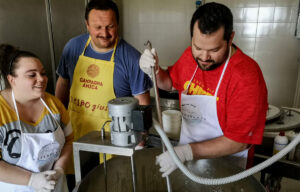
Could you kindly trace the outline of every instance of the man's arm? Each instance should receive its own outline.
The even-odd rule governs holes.
[[[172,80],[167,70],[165,70],[161,69],[158,65],[158,73],[156,75],[157,82],[157,86],[161,89],[168,91],[174,90],[173,86],[172,85]]]
[[[215,158],[230,155],[241,151],[247,148],[248,144],[240,143],[236,142],[224,136],[222,136],[217,138],[201,142],[175,146],[174,149],[180,161],[183,162],[195,159],[200,159]],[[168,151],[167,151],[156,157],[156,164],[160,164],[160,171],[163,172],[162,176],[164,177],[168,175],[176,169],[177,167],[170,155]]]
[[[135,98],[139,100],[139,105],[150,105],[151,102],[150,97],[150,92],[149,91],[145,92],[145,93],[134,96]]]
[[[150,93],[148,90],[146,93],[145,91],[145,93],[134,96],[135,98],[139,100],[139,105],[149,105],[151,104]],[[145,145],[146,139],[146,135],[149,133],[147,131],[140,133],[143,135],[143,139],[139,142],[138,146],[140,146],[140,147]]]
[[[69,100],[70,82],[69,79],[65,79],[60,76],[59,77],[56,84],[55,95],[64,105],[67,109]]]
[[[201,142],[191,143],[190,144],[193,154],[194,159],[213,158],[215,158],[229,155],[245,150],[248,146],[248,144],[242,143],[237,142],[228,138],[224,136],[222,136],[217,138]]]

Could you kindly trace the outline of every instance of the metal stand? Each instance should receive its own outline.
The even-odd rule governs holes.
[[[73,142],[74,165],[75,169],[75,173],[76,185],[79,185],[81,181],[83,176],[82,173],[84,164],[86,164],[89,162],[85,161],[86,162],[80,161],[84,158],[83,157],[80,152],[102,153],[104,154],[104,157],[106,157],[106,154],[111,154],[116,155],[127,156],[131,158],[132,181],[133,183],[133,192],[136,192],[136,171],[134,157],[134,146],[132,147],[119,147],[111,144],[111,141],[110,136],[102,137],[101,138],[101,133],[98,131],[93,131]],[[106,165],[106,161],[104,161],[104,163],[105,178],[107,174]],[[104,179],[107,181],[107,178]]]

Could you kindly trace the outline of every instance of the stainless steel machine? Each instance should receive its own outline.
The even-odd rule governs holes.
[[[139,143],[143,138],[143,133],[149,130],[152,125],[152,107],[145,105],[138,105],[138,100],[132,97],[122,97],[118,98],[108,101],[109,116],[111,117],[112,121],[110,125],[111,133],[111,143],[114,145],[123,147],[132,146]]]
[[[108,102],[108,104],[109,114],[112,120],[110,128],[111,128],[111,142],[113,145],[122,146],[130,146],[134,145],[137,141],[137,134],[133,131],[132,114],[133,109],[136,108],[136,107],[138,103],[137,99],[130,97],[125,97],[127,98],[122,98],[114,99]]]

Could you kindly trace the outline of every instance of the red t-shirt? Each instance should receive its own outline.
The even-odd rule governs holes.
[[[268,108],[267,97],[267,91],[265,82],[261,71],[257,63],[238,48],[237,50],[230,59],[219,89],[217,97],[217,112],[220,125],[225,136],[237,142],[251,144],[261,144],[265,125],[266,113]],[[176,63],[168,69],[170,75],[173,83],[173,87],[177,89],[180,95],[182,91],[186,88],[197,66],[197,64],[192,55],[191,47],[188,47]],[[189,89],[188,94],[193,95],[209,95],[213,96],[225,64],[224,62],[222,65],[213,70],[207,71],[203,71],[199,67]]]

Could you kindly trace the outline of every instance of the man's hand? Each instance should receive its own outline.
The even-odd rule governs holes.
[[[156,75],[159,71],[158,61],[158,57],[155,48],[152,48],[151,51],[149,49],[145,49],[142,55],[141,56],[139,63],[141,70],[145,73],[151,78],[152,78],[151,67],[155,67],[155,69]]]
[[[167,176],[174,171],[177,167],[177,166],[171,157],[169,152],[167,151],[163,153],[156,157],[156,164],[160,165],[160,172],[163,172],[162,177],[166,177]],[[193,155],[192,150],[189,144],[185,144],[187,145],[181,145],[174,147],[174,150],[176,153],[181,162],[190,161],[188,160],[193,160]]]
[[[49,191],[49,192],[55,188],[56,181],[46,179],[51,175],[55,174],[55,171],[51,170],[48,171],[46,171],[38,173],[32,173],[30,179],[28,183],[28,187],[29,186],[33,188],[37,191]]]

